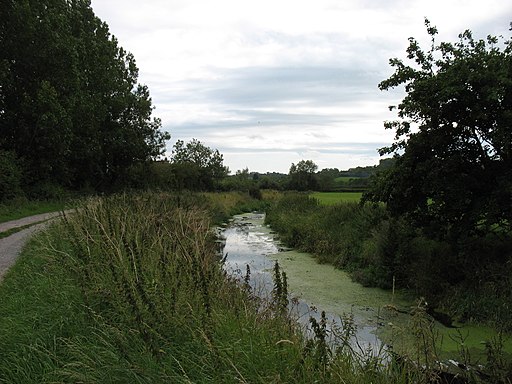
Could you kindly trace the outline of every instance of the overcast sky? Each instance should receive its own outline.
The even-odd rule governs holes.
[[[359,0],[92,0],[92,6],[97,16],[107,23],[122,47],[134,54],[140,71],[139,81],[149,86],[155,108],[155,116],[162,119],[163,129],[171,133],[172,138],[168,145],[169,154],[175,141],[196,138],[210,147],[219,149],[232,172],[248,167],[250,171],[275,171],[287,173],[292,162],[311,159],[320,167],[346,169],[353,166],[378,164],[379,158],[376,149],[389,144],[394,136],[383,128],[383,122],[396,116],[386,108],[403,98],[402,91],[381,92],[376,85],[392,73],[389,63],[391,57],[404,58],[409,36],[428,43],[423,20],[426,16],[439,30],[439,40],[455,42],[460,32],[470,28],[478,38],[491,34],[509,36],[509,26],[512,19],[512,2],[501,0]]]

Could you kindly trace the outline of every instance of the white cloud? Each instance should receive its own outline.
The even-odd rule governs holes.
[[[392,141],[392,133],[383,129],[383,121],[395,117],[387,109],[388,104],[395,104],[403,95],[399,92],[378,92],[377,84],[392,73],[387,61],[392,57],[404,57],[409,37],[414,36],[423,44],[429,43],[423,23],[426,16],[438,27],[440,40],[455,41],[459,32],[469,28],[480,38],[490,34],[507,34],[512,5],[500,0],[432,0],[428,2],[417,0],[353,0],[349,1],[319,0],[219,0],[215,1],[195,0],[92,0],[92,6],[97,15],[109,24],[112,33],[117,36],[121,45],[135,55],[140,71],[140,81],[149,86],[156,109],[155,114],[162,118],[164,127],[170,131],[174,140],[196,138],[224,152],[226,164],[233,170],[248,167],[258,171],[274,170],[287,171],[291,163],[310,156],[319,166],[344,168],[378,162],[377,148]]]

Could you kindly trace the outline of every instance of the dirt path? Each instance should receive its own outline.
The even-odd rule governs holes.
[[[21,227],[27,225],[33,224],[42,221],[61,215],[61,211],[58,212],[44,213],[15,220],[2,223],[0,223],[0,232],[4,232],[13,228]]]
[[[48,222],[39,223],[42,221],[54,218],[60,216],[62,212],[52,212],[28,217],[3,223],[0,223],[0,233],[14,228],[23,227],[29,225],[36,224],[21,230],[7,237],[0,239],[0,282],[1,282],[5,273],[15,262],[23,247],[31,235],[45,227]]]

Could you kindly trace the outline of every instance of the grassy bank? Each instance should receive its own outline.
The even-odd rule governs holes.
[[[447,244],[427,237],[401,220],[389,217],[384,207],[379,205],[361,205],[354,203],[341,203],[333,205],[321,204],[317,198],[297,194],[285,196],[267,210],[267,222],[277,231],[284,242],[297,249],[314,254],[320,262],[326,262],[348,271],[355,280],[367,286],[375,286],[390,289],[394,286],[407,289],[417,297],[425,297],[432,309],[432,313],[441,318],[448,312],[454,321],[484,323],[508,332],[512,331],[512,316],[508,304],[512,302],[511,289],[512,285],[510,265],[499,262],[499,257],[511,254],[510,243],[507,239],[485,238],[475,240],[470,244],[465,244],[464,254],[458,253]],[[470,252],[478,254],[481,261],[478,265],[463,262]],[[479,259],[472,255],[471,260]]]
[[[369,356],[357,358],[341,338],[337,352],[328,348],[326,342],[327,333],[322,322],[314,323],[315,337],[307,342],[286,308],[288,301],[285,276],[276,268],[274,292],[268,299],[256,298],[244,283],[225,276],[211,229],[212,217],[220,218],[222,212],[247,208],[250,201],[239,195],[178,196],[146,194],[130,196],[126,195],[89,199],[73,214],[33,240],[13,269],[9,271],[0,287],[0,382],[11,383],[81,382],[88,383],[288,383],[293,382],[312,383],[406,383],[408,375],[389,366],[382,366],[379,359]]]
[[[24,217],[38,214],[52,212],[62,210],[69,205],[66,201],[56,201],[52,200],[48,201],[47,200],[35,201],[28,200],[24,198],[21,198],[0,204],[0,223],[21,218]]]

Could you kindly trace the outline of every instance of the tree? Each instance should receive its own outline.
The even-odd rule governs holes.
[[[396,58],[389,61],[395,73],[379,84],[381,91],[404,85],[407,94],[397,108],[399,120],[385,123],[385,128],[395,130],[395,141],[391,146],[380,149],[381,154],[395,154],[396,164],[375,182],[371,191],[366,196],[367,200],[386,202],[391,213],[404,216],[436,236],[455,239],[502,228],[511,229],[512,215],[512,43],[489,35],[486,40],[475,40],[469,30],[461,34],[457,43],[436,43],[437,30],[426,19],[425,24],[432,44],[427,51],[422,50],[416,40],[411,37],[406,57],[414,62],[407,64]]]
[[[321,171],[317,173],[317,177],[319,189],[323,191],[331,191],[335,189],[336,185],[336,180],[340,175],[339,169],[335,168],[326,168],[321,170]]]
[[[203,190],[211,190],[216,188],[218,182],[228,175],[229,169],[223,165],[223,155],[216,149],[214,150],[206,146],[196,139],[193,139],[187,143],[178,139],[173,148],[171,162],[173,164],[176,176],[176,181],[180,189]]]
[[[315,175],[316,170],[317,172],[318,166],[311,160],[300,160],[296,166],[293,162],[289,171],[289,189],[294,189],[299,191],[316,190],[318,187],[318,181]]]
[[[151,117],[153,109],[147,86],[137,84],[138,72],[134,57],[119,46],[117,40],[110,34],[108,25],[95,16],[88,0],[4,0],[2,4],[2,15],[0,22],[0,150],[13,151],[26,165],[25,180],[33,184],[49,182],[75,188],[89,185],[97,189],[107,189],[116,184],[122,184],[127,171],[135,164],[155,159],[162,153],[168,134],[160,131],[160,121]]]
[[[19,165],[19,160],[13,152],[7,152],[0,149],[0,203],[1,203],[20,195],[21,189],[21,183],[22,171]]]

